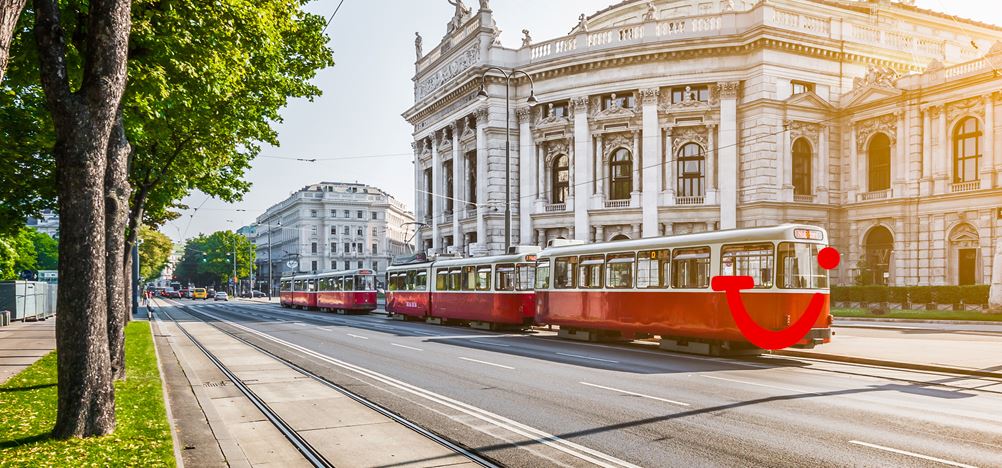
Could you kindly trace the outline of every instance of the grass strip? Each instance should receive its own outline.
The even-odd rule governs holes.
[[[0,387],[0,466],[29,466],[33,467],[64,466],[82,467],[93,466],[150,466],[175,467],[171,435],[163,399],[161,382],[149,322],[135,320],[126,327],[126,359],[127,379],[116,383],[116,407],[117,427],[115,432],[108,436],[84,439],[57,440],[49,436],[55,421],[57,405],[57,375],[56,352],[50,353]]]
[[[916,310],[890,310],[883,314],[872,314],[868,309],[831,309],[832,316],[843,318],[886,318],[909,319],[932,320],[952,320],[985,321],[1002,322],[1002,314],[992,313],[985,313],[974,311],[938,311]]]

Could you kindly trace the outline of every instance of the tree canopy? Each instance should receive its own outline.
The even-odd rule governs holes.
[[[183,283],[190,283],[201,286],[224,286],[233,275],[234,267],[233,255],[236,254],[236,273],[238,277],[243,279],[249,277],[252,266],[255,260],[254,246],[245,236],[230,231],[219,231],[207,236],[201,235],[186,242],[183,256],[175,271],[175,276]]]
[[[173,243],[169,237],[157,231],[145,226],[140,228],[139,235],[140,243],[138,247],[140,260],[140,276],[143,281],[149,281],[159,276],[169,259],[174,247]]]
[[[58,266],[58,242],[47,235],[36,230],[22,225],[19,230],[13,233],[0,234],[0,280],[9,280],[18,279],[21,273],[25,271],[46,270],[55,270]]]

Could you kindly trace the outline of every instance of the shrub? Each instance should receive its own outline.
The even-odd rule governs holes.
[[[887,301],[891,303],[903,304],[909,302],[908,297],[908,287],[889,287],[888,290],[888,296]]]
[[[932,297],[932,290],[930,286],[912,286],[908,288],[908,294],[910,302],[916,304],[927,304],[933,302]]]
[[[859,288],[862,290],[862,302],[872,303],[887,302],[889,293],[889,288],[885,286],[863,286]]]
[[[987,304],[988,302],[990,287],[989,285],[971,285],[967,286],[959,286],[959,296],[965,304]]]
[[[962,298],[959,287],[955,286],[932,286],[932,296],[933,302],[940,304],[959,304]]]

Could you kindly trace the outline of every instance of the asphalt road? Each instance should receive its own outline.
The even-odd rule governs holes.
[[[270,304],[232,302],[224,304],[180,301],[212,322],[385,406],[424,427],[508,466],[753,466],[1002,466],[1002,381],[772,356],[742,359],[709,358],[663,352],[644,344],[610,345],[561,341],[551,333],[504,334],[389,320],[382,316],[348,316],[289,310]]]

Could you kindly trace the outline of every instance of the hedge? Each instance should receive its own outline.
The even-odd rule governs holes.
[[[907,286],[903,287],[887,286],[835,286],[831,288],[831,301],[836,302],[852,302],[875,303],[881,302],[923,304],[931,303],[946,304],[988,304],[990,285],[971,285],[969,286]]]

